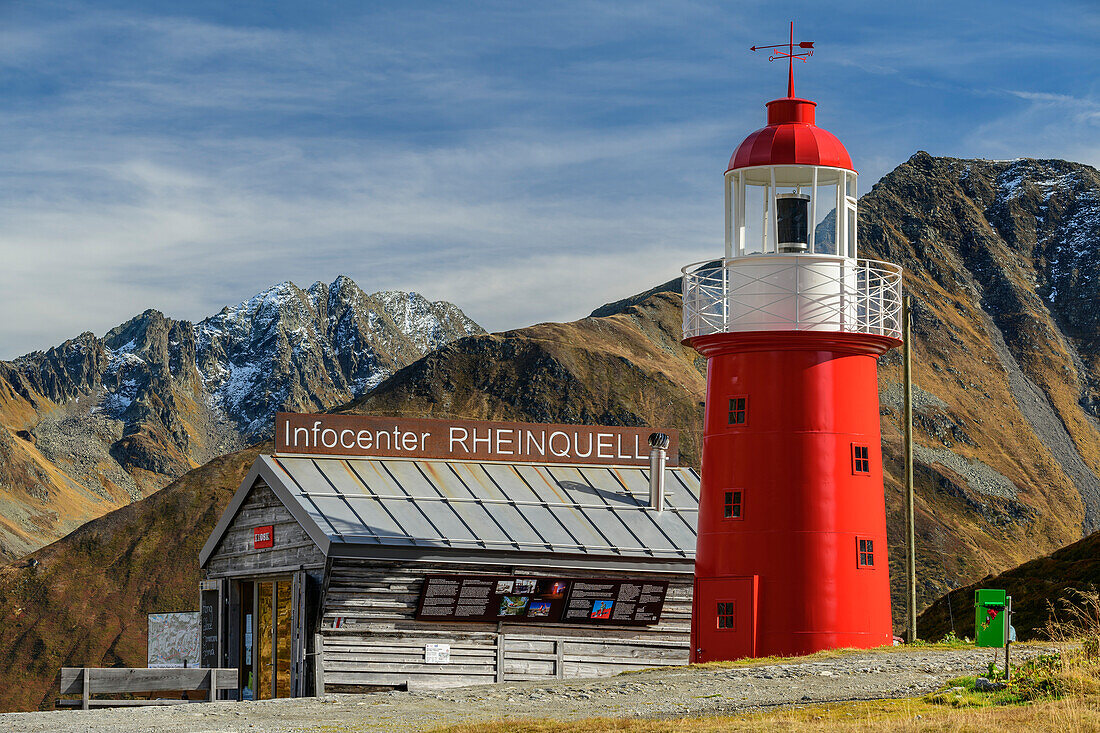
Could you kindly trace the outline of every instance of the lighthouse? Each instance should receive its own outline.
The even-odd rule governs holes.
[[[772,58],[789,60],[788,96],[767,102],[767,125],[751,134],[735,149],[725,175],[725,257],[684,267],[684,341],[707,359],[707,383],[692,625],[692,662],[776,655],[802,655],[829,648],[881,646],[892,641],[877,372],[878,357],[901,343],[901,268],[890,263],[859,258],[857,247],[857,174],[843,143],[816,124],[816,102],[794,96],[793,64],[812,54],[812,43],[795,43],[792,24],[790,42],[771,48]]]

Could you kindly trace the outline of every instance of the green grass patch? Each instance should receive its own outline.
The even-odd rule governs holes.
[[[1060,654],[1044,654],[1029,660],[1014,668],[1010,679],[1006,681],[1002,670],[991,663],[984,678],[1002,688],[994,690],[979,690],[977,676],[965,676],[952,679],[937,691],[923,698],[929,703],[957,708],[1025,704],[1039,700],[1057,700],[1065,697],[1069,691],[1064,662]]]
[[[968,637],[959,638],[953,630],[937,642],[931,642],[918,638],[912,643],[904,646],[911,647],[945,649],[966,649],[974,647],[974,642]]]

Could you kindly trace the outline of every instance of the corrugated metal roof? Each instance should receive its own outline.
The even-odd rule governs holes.
[[[639,467],[485,463],[462,461],[361,458],[260,456],[238,495],[242,501],[257,477],[262,477],[327,553],[349,545],[555,553],[675,560],[694,559],[700,475],[689,467],[666,468],[666,506],[661,513],[649,506],[649,469]],[[236,496],[201,554],[201,563],[211,554],[239,504]]]

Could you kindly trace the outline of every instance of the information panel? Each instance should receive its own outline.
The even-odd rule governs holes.
[[[569,583],[565,579],[506,576],[428,576],[425,581],[416,618],[420,620],[461,621],[495,621],[504,619],[516,621],[543,622],[560,620]]]
[[[623,625],[646,625],[659,623],[668,585],[667,581],[637,581],[511,576],[476,576],[443,575],[426,577],[415,618],[427,621],[491,622],[505,620],[516,622],[557,622]]]
[[[566,622],[641,625],[659,623],[668,585],[668,581],[573,580],[571,584],[562,619]]]

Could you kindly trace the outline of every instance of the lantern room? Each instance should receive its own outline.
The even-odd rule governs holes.
[[[725,176],[725,257],[734,258],[764,254],[806,254],[857,257],[856,236],[857,175],[845,148],[834,135],[815,125],[815,101],[789,97],[768,102],[768,125],[750,134],[734,152]]]

